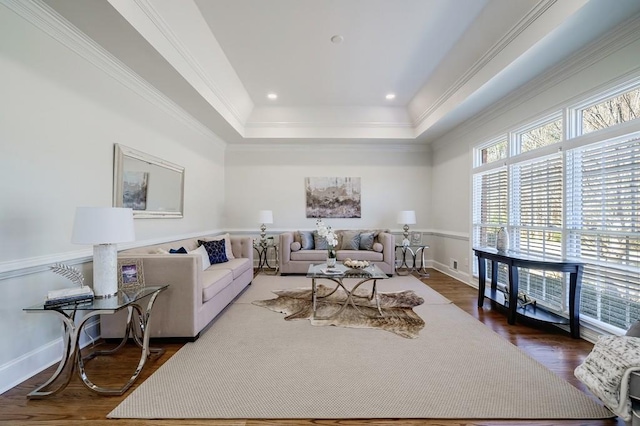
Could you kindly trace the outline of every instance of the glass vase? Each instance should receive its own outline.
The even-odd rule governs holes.
[[[330,268],[335,267],[336,263],[336,253],[334,249],[329,249],[327,253],[327,258],[326,262],[328,267]]]

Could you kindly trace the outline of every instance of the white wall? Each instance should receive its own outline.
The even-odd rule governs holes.
[[[225,220],[228,230],[258,230],[258,210],[273,210],[274,223],[268,226],[268,234],[299,229],[314,229],[316,219],[306,218],[304,177],[361,177],[361,219],[325,219],[326,223],[337,229],[384,228],[399,231],[401,227],[396,222],[398,212],[402,210],[416,210],[417,224],[412,226],[415,230],[428,228],[430,191],[429,153],[427,149],[407,146],[390,148],[374,147],[341,147],[335,146],[313,147],[294,147],[289,145],[261,148],[228,146],[226,158],[226,192],[225,205],[229,207]]]
[[[0,158],[0,242],[0,334],[4,343],[0,348],[0,393],[55,361],[61,355],[61,325],[50,313],[26,314],[21,308],[43,302],[48,290],[70,286],[69,281],[48,272],[46,266],[57,261],[73,264],[86,261],[91,254],[91,247],[72,245],[69,240],[76,206],[110,206],[112,202],[112,187],[114,143],[120,143],[185,167],[185,219],[136,219],[137,245],[156,240],[174,240],[190,234],[221,230],[224,201],[224,143],[197,125],[178,118],[179,113],[155,100],[150,90],[133,82],[129,88],[122,84],[124,72],[105,71],[104,64],[94,58],[89,61],[79,40],[67,40],[69,48],[0,4]],[[91,280],[90,265],[84,264],[82,268],[89,284]]]
[[[552,112],[593,92],[602,90],[619,82],[640,74],[640,29],[637,21],[634,28],[619,28],[620,33],[609,35],[556,69],[552,70],[485,111],[462,126],[445,135],[432,144],[432,208],[431,215],[434,232],[443,236],[433,238],[432,253],[435,266],[450,274],[472,282],[470,272],[473,261],[470,238],[471,226],[471,175],[473,146],[490,139],[547,113]],[[451,258],[459,260],[463,270],[455,272],[449,269]]]

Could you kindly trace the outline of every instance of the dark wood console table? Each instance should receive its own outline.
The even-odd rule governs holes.
[[[482,307],[486,297],[493,301],[500,303],[504,302],[504,295],[497,290],[497,279],[498,263],[506,264],[508,268],[508,277],[509,298],[506,304],[508,324],[515,324],[517,314],[543,321],[560,324],[569,324],[571,336],[575,338],[580,338],[579,319],[580,292],[584,263],[562,259],[536,257],[509,251],[505,252],[498,252],[495,248],[472,248],[478,258],[479,285],[478,300],[478,307]],[[541,306],[519,308],[517,301],[519,280],[518,271],[519,267],[531,269],[546,270],[570,273],[569,296],[569,320],[546,310]],[[491,289],[486,289],[486,260],[492,261]]]

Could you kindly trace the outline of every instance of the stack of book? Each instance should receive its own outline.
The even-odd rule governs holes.
[[[68,305],[73,305],[84,304],[93,302],[94,294],[91,288],[87,286],[82,286],[80,287],[68,288],[57,290],[49,291],[44,304],[45,308],[55,308]]]

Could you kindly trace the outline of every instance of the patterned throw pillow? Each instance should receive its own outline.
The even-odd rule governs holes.
[[[317,231],[313,231],[313,237],[314,245],[316,250],[327,250],[328,246],[327,242],[325,238],[320,236]]]
[[[187,254],[187,250],[183,247],[178,248],[180,249],[171,249],[170,248],[169,253],[174,254]]]
[[[359,249],[362,250],[373,250],[373,246],[375,238],[375,232],[368,232],[366,233],[360,233],[360,238]]]
[[[225,243],[224,239],[219,240],[209,241],[197,241],[204,246],[208,254],[211,264],[223,263],[228,261],[225,250]]]

